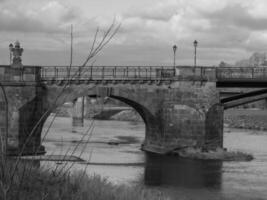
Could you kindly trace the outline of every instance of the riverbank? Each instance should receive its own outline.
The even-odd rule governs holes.
[[[200,150],[202,149],[191,148],[187,148],[187,149],[180,151],[175,151],[172,153],[179,156],[179,157],[192,159],[203,160],[211,160],[230,161],[250,161],[254,159],[252,155],[247,153],[236,151],[228,151],[223,149],[219,149],[212,151],[204,152]]]
[[[60,168],[48,170],[43,168],[36,167],[22,161],[14,174],[15,179],[10,178],[15,166],[12,161],[6,163],[1,163],[0,174],[5,174],[0,176],[0,199],[7,200],[19,199],[24,200],[32,199],[37,200],[45,200],[43,199],[56,200],[60,199],[69,200],[112,200],[116,199],[127,200],[163,200],[167,199],[162,193],[156,189],[149,189],[144,187],[141,183],[129,186],[127,185],[116,185],[108,181],[107,178],[96,175],[88,175],[82,171],[74,173],[65,172],[65,170],[61,171]],[[5,193],[7,187],[9,189],[8,193]]]
[[[230,128],[235,128],[259,130],[264,131],[262,130],[267,130],[267,110],[261,110],[243,109],[229,109],[231,110],[226,110],[224,114],[224,124]]]
[[[234,162],[206,161],[190,159],[181,159],[177,156],[161,156],[152,154],[148,156],[143,152],[139,150],[142,142],[145,136],[145,125],[142,123],[114,121],[104,121],[94,120],[94,130],[89,144],[82,142],[79,150],[86,149],[80,158],[91,163],[86,170],[86,174],[90,175],[97,174],[103,177],[107,177],[107,180],[116,185],[121,185],[126,184],[131,186],[135,186],[137,182],[143,182],[148,188],[152,188],[164,191],[167,196],[171,199],[201,200],[214,199],[240,199],[244,200],[259,199],[265,199],[266,195],[267,174],[266,170],[267,154],[267,144],[266,135],[260,134],[253,134],[254,131],[237,129],[230,129],[224,135],[224,147],[231,151],[247,152],[253,154],[254,158],[251,162]],[[47,136],[48,141],[43,142],[48,154],[57,155],[66,152],[69,148],[73,149],[76,144],[70,141],[79,140],[83,133],[91,123],[91,120],[85,120],[85,128],[73,134],[72,129],[71,118],[61,117],[57,117]],[[128,136],[135,137],[141,143],[122,144],[116,139],[121,136]],[[82,170],[88,165],[78,162],[76,162],[71,171]],[[41,166],[46,167],[54,167],[55,162],[41,162]],[[114,138],[118,145],[111,145],[107,143],[110,141],[114,141]],[[50,117],[44,127],[49,126],[49,121]],[[79,151],[74,155],[80,155]],[[59,167],[64,166],[64,162]]]
[[[233,128],[246,129],[255,130],[259,130],[263,131],[267,130],[267,110],[245,109],[229,109],[231,110],[226,110],[224,113],[224,122],[226,127]],[[130,109],[131,110],[126,110],[119,112],[108,118],[109,120],[126,121],[130,121],[141,122],[143,121],[139,114],[135,111]],[[105,113],[102,114],[105,116]],[[105,119],[107,119],[106,116]]]

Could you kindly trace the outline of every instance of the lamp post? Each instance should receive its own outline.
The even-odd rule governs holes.
[[[175,63],[176,59],[176,55],[177,45],[173,45],[174,61],[173,59],[173,69],[175,73],[175,68],[176,64]]]
[[[198,43],[196,39],[193,43],[194,47],[194,68],[196,68],[196,50]]]
[[[11,42],[9,45],[10,59],[10,66],[12,63],[12,54],[13,44]]]

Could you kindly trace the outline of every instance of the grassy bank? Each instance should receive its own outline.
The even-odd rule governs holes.
[[[224,123],[228,125],[229,127],[236,128],[252,129],[257,130],[267,130],[267,110],[254,110],[244,109],[240,110],[236,109],[229,109],[231,110],[226,110],[224,114]]]
[[[27,200],[31,199],[36,200],[57,200],[61,199],[68,200],[155,200],[162,200],[166,199],[161,192],[150,189],[145,189],[140,185],[131,186],[121,185],[115,185],[111,183],[105,178],[95,175],[89,176],[82,172],[78,172],[73,174],[67,174],[55,172],[54,170],[50,170],[50,171],[31,166],[28,164],[22,164],[21,162],[12,179],[13,164],[9,162],[4,168],[1,168],[0,185],[0,200]]]

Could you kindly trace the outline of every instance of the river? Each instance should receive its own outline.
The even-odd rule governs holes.
[[[72,171],[79,170],[85,170],[89,174],[98,174],[105,177],[115,184],[128,184],[143,183],[148,187],[152,187],[161,190],[172,199],[197,200],[202,200],[231,199],[236,200],[259,199],[267,199],[267,133],[259,131],[232,129],[227,128],[224,134],[224,147],[230,150],[250,153],[256,158],[249,162],[194,161],[189,159],[182,159],[172,156],[160,156],[153,154],[147,154],[139,149],[143,141],[145,134],[145,125],[142,123],[134,122],[86,120],[83,128],[72,128],[71,118],[57,117],[47,134],[43,144],[45,147],[48,155],[63,155],[67,152],[83,159],[85,161],[72,164],[70,161],[66,167],[72,167]],[[53,117],[49,117],[43,129],[43,135],[46,135],[46,129]],[[42,162],[42,165],[62,165],[62,162]],[[89,131],[89,127],[94,128]]]

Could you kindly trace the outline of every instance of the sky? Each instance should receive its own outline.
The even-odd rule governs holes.
[[[70,37],[71,23],[73,27],[73,64],[78,65],[83,63],[90,50],[96,30],[101,29],[98,40],[102,39],[101,35],[115,19],[116,24],[120,24],[120,28],[114,37],[107,45],[92,61],[96,65],[130,65],[152,65],[171,66],[173,62],[173,44],[177,45],[176,58],[176,65],[193,65],[194,51],[193,41],[198,40],[197,53],[197,65],[217,65],[222,61],[232,63],[247,58],[254,52],[265,52],[267,47],[267,0],[261,0],[44,0],[0,0],[0,64],[9,64],[9,44],[19,40],[24,49],[22,60],[24,65],[69,65],[70,59]]]

